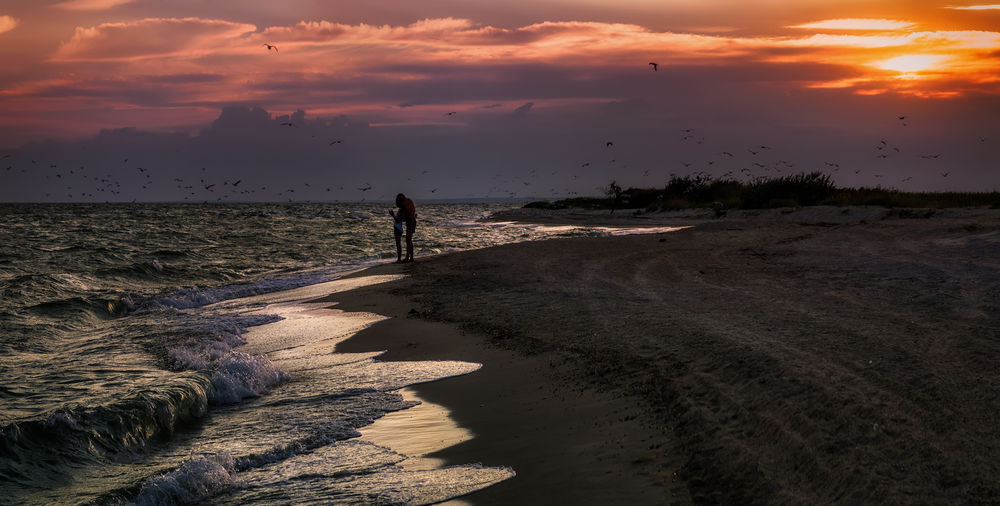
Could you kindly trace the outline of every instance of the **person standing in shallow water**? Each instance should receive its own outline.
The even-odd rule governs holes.
[[[406,256],[401,262],[410,262],[414,261],[413,242],[413,236],[416,226],[416,213],[415,206],[412,200],[401,193],[396,196],[395,202],[399,210],[398,214],[394,214],[394,218],[399,216],[405,225],[406,235]]]

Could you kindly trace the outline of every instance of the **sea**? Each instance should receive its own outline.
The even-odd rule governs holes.
[[[431,504],[462,496],[515,476],[517,470],[473,464],[422,468],[406,467],[407,454],[359,438],[359,430],[388,413],[413,407],[398,391],[408,385],[471,372],[480,365],[458,362],[380,363],[378,353],[342,354],[316,344],[365,325],[262,332],[294,316],[302,300],[334,289],[346,273],[396,259],[389,203],[252,204],[5,204],[0,211],[0,504]],[[491,213],[514,207],[511,203],[418,203],[417,260],[422,256],[553,237],[610,235],[621,231],[583,227],[558,227],[483,221]]]

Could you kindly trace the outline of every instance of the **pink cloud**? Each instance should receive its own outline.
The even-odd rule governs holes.
[[[579,102],[617,100],[625,96],[639,96],[675,77],[752,83],[773,88],[832,90],[844,93],[897,93],[934,98],[973,93],[1000,94],[994,75],[1000,54],[1000,33],[985,31],[878,31],[874,33],[809,30],[794,35],[761,37],[657,31],[633,24],[567,21],[538,23],[512,28],[480,25],[463,18],[428,19],[405,25],[372,25],[309,21],[257,31],[254,25],[214,19],[166,19],[154,18],[77,28],[49,59],[40,63],[38,77],[10,82],[0,93],[0,107],[25,114],[64,110],[127,110],[131,108],[191,110],[201,114],[228,103],[252,103],[279,110],[305,107],[313,111],[368,112],[388,123],[401,119],[440,122],[442,113],[466,106],[477,109],[484,103],[535,104],[532,114],[559,99]],[[926,69],[907,70],[885,63],[901,56],[947,54],[950,59],[931,62]],[[659,61],[659,72],[654,74],[646,64]],[[278,45],[280,52],[266,50],[264,43]]]
[[[82,11],[87,11],[106,10],[121,5],[131,3],[135,0],[68,0],[53,5],[53,7],[69,10]]]
[[[77,27],[71,39],[61,45],[53,57],[52,61],[98,61],[129,60],[159,57],[188,57],[212,53],[232,40],[256,29],[254,25],[218,20],[207,20],[196,18],[148,18],[131,22],[107,23],[89,28]]]

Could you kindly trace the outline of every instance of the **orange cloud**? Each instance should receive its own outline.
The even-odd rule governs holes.
[[[72,37],[59,47],[47,63],[60,65],[60,76],[72,76],[77,84],[38,80],[14,84],[0,95],[55,101],[69,100],[76,89],[79,101],[115,101],[115,108],[138,102],[152,108],[159,104],[216,104],[236,101],[285,106],[294,100],[315,110],[334,110],[365,102],[369,109],[400,103],[431,106],[445,102],[426,102],[427,90],[453,82],[475,82],[478,87],[503,81],[505,89],[529,89],[535,82],[509,81],[504,69],[536,66],[552,73],[552,77],[582,83],[631,67],[647,71],[646,62],[659,61],[661,74],[673,67],[727,69],[764,75],[769,86],[824,88],[870,93],[874,90],[939,97],[968,92],[999,93],[993,77],[1000,53],[1000,33],[983,31],[907,31],[889,26],[913,26],[905,21],[870,25],[884,28],[873,33],[828,33],[820,29],[794,36],[755,37],[654,31],[634,24],[587,22],[546,22],[511,28],[478,25],[470,20],[451,18],[427,19],[406,25],[343,24],[326,21],[307,21],[257,31],[253,25],[220,20],[192,18],[174,19],[155,18],[77,28]],[[614,98],[613,88],[594,88],[593,95],[576,94],[573,99]],[[522,95],[509,99],[542,103],[542,96]],[[834,31],[852,23],[820,23]],[[770,73],[768,65],[782,65],[781,74]],[[195,82],[184,76],[215,76]],[[280,52],[266,50],[264,43],[277,45]],[[504,100],[502,91],[497,96],[478,99]],[[462,100],[459,92],[450,93],[456,101]]]
[[[844,18],[842,19],[832,19],[790,26],[790,28],[826,30],[847,30],[886,31],[901,30],[915,26],[912,22],[884,19],[852,18]]]
[[[106,10],[121,5],[130,3],[134,0],[69,0],[52,5],[54,7],[68,10],[83,11]]]
[[[0,18],[0,34],[14,29],[18,24],[18,20],[10,16],[6,15],[2,15]]]
[[[189,57],[212,53],[230,41],[256,29],[254,25],[218,20],[205,20],[197,18],[148,18],[136,21],[117,23],[107,23],[89,28],[77,27],[71,39],[59,47],[52,60],[58,62],[131,60],[158,57]]]
[[[1000,10],[1000,4],[994,4],[990,5],[982,5],[960,6],[948,6],[947,9],[962,10]]]

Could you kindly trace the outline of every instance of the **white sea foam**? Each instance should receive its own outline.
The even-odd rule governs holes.
[[[203,370],[209,368],[210,360],[206,355],[191,347],[183,346],[172,348],[167,350],[168,364],[172,369],[177,370],[191,369],[192,370]]]
[[[165,474],[150,479],[143,485],[135,502],[138,505],[187,504],[195,504],[233,483],[235,467],[233,458],[227,454],[198,455],[187,460],[176,469]]]
[[[256,282],[230,285],[212,288],[202,288],[195,286],[182,290],[171,295],[153,300],[149,305],[185,309],[203,306],[226,300],[246,297],[290,289],[323,282],[334,279],[339,272],[310,273],[294,276],[261,280]]]
[[[212,383],[215,390],[210,400],[215,403],[231,403],[238,402],[244,398],[257,396],[263,393],[270,387],[289,378],[288,374],[275,367],[266,357],[237,352],[233,352],[220,359],[217,363],[216,368],[212,373]]]

